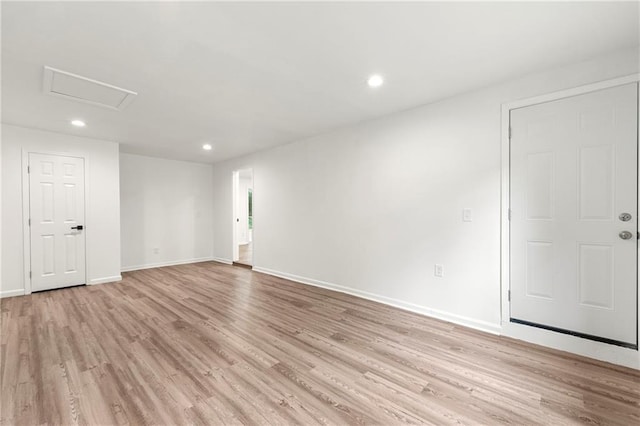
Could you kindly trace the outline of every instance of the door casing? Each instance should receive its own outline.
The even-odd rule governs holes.
[[[237,225],[238,209],[237,205],[238,201],[239,179],[239,170],[232,171],[232,258],[232,262],[236,262],[239,258],[238,236]]]
[[[32,294],[31,271],[31,245],[29,219],[30,213],[30,199],[29,176],[28,170],[30,153],[81,158],[84,160],[85,214],[84,222],[85,244],[85,282],[89,286],[90,266],[88,244],[90,237],[91,224],[89,211],[87,208],[90,192],[89,182],[87,178],[90,169],[89,160],[85,156],[70,152],[22,149],[22,194],[23,238],[23,266],[25,295]]]
[[[640,352],[636,349],[631,349],[581,338],[548,330],[510,322],[510,303],[509,299],[510,281],[510,230],[509,226],[510,186],[510,140],[509,136],[510,122],[510,110],[566,98],[626,84],[640,82],[640,73],[539,96],[506,103],[502,105],[501,128],[501,248],[501,326],[503,335],[545,346],[634,368],[640,370]],[[636,330],[640,334],[640,315],[636,315],[638,323]],[[636,277],[640,277],[640,261],[637,265]],[[640,307],[640,290],[638,294],[637,306]],[[639,136],[640,134],[640,118],[637,123]],[[638,199],[640,200],[640,178],[639,181]],[[640,166],[640,148],[638,154],[638,163]],[[640,100],[640,89],[638,95]]]

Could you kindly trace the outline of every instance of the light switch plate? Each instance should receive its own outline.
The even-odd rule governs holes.
[[[443,265],[439,264],[435,264],[434,271],[434,275],[437,277],[443,277]]]
[[[463,221],[466,222],[471,222],[472,220],[472,209],[470,208],[464,208],[463,211]]]

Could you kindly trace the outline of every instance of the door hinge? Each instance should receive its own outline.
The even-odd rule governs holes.
[[[512,215],[512,210],[510,209],[508,209],[508,219],[510,222]]]
[[[32,278],[32,271],[30,271],[29,274],[29,278]]]
[[[511,292],[512,291],[508,290],[508,301],[511,301]]]
[[[28,175],[30,172],[30,166],[28,166],[27,169]]]
[[[28,226],[31,226],[31,220],[29,217],[28,222]]]
[[[512,129],[510,126],[508,129],[508,138],[511,139],[512,137]]]

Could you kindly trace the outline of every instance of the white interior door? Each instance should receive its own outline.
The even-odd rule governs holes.
[[[85,213],[84,160],[81,158],[29,153],[30,236],[31,250],[31,279],[32,291],[52,289],[86,283],[85,266],[85,234],[83,229]]]
[[[586,94],[512,110],[510,117],[511,134],[510,147],[510,274],[511,320],[628,346],[637,346],[638,178],[638,84],[628,84]]]

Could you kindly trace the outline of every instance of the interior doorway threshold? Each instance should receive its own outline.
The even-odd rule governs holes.
[[[247,264],[238,262],[232,262],[232,265],[235,266],[244,268],[248,269],[252,269],[253,268],[252,265]]]

